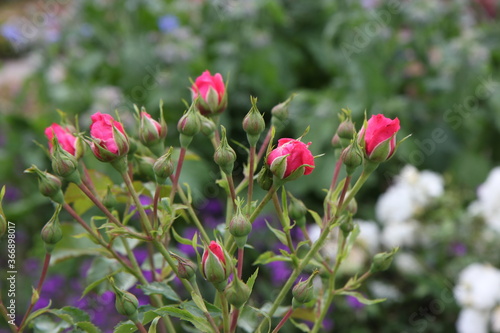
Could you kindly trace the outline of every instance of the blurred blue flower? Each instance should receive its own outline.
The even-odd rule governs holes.
[[[163,32],[164,33],[169,33],[173,31],[179,27],[179,22],[178,18],[174,15],[166,15],[159,17],[157,22],[159,30]]]
[[[0,30],[0,34],[6,39],[12,43],[16,43],[22,36],[21,32],[18,26],[14,24],[10,23],[6,23],[1,26]]]

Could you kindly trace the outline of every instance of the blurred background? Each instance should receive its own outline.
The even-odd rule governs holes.
[[[495,0],[406,0],[308,1],[286,0],[187,0],[181,1],[141,0],[24,0],[0,2],[0,182],[7,190],[4,206],[7,217],[17,225],[19,256],[35,264],[43,252],[38,231],[54,212],[48,200],[39,194],[35,178],[22,172],[31,165],[50,170],[50,160],[35,142],[46,145],[43,129],[60,119],[57,110],[62,110],[71,119],[78,116],[81,131],[86,131],[93,113],[119,111],[123,122],[134,132],[133,104],[144,106],[153,117],[158,117],[160,98],[164,103],[165,116],[169,124],[168,145],[179,146],[175,124],[186,108],[182,100],[190,101],[190,81],[207,69],[228,79],[229,104],[221,120],[234,140],[245,142],[240,123],[250,107],[250,96],[258,96],[258,107],[269,121],[271,108],[295,93],[288,123],[279,136],[298,137],[310,126],[305,141],[311,141],[312,154],[322,154],[312,175],[291,184],[290,189],[313,209],[321,209],[324,190],[330,184],[335,158],[330,143],[338,124],[338,113],[343,108],[350,108],[359,129],[365,115],[381,113],[401,120],[400,138],[412,134],[393,159],[380,167],[359,195],[357,217],[373,221],[382,229],[383,222],[376,210],[378,198],[391,187],[403,167],[411,163],[417,170],[429,170],[438,175],[443,188],[425,208],[415,213],[422,225],[433,226],[423,233],[428,242],[404,245],[423,267],[418,273],[391,269],[378,281],[396,290],[399,296],[377,305],[366,307],[339,298],[332,311],[331,320],[337,332],[453,332],[460,308],[451,295],[460,270],[470,263],[478,261],[500,265],[494,238],[478,240],[474,231],[485,227],[485,221],[467,216],[469,204],[477,199],[476,189],[500,161],[500,36],[499,6]],[[63,279],[80,275],[81,261],[58,266],[55,270]],[[210,158],[211,148],[200,135],[192,144],[193,153]],[[207,172],[197,172],[215,166],[201,163],[189,167],[201,185],[210,180]],[[201,190],[198,200],[218,199]],[[449,250],[454,246],[463,246],[464,251]],[[18,283],[33,283],[27,276]],[[440,307],[433,306],[435,300],[441,300]],[[441,299],[447,291],[447,302]]]

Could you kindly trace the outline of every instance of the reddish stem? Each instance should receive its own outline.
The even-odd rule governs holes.
[[[259,150],[257,157],[257,161],[261,161],[260,160],[263,156],[265,151],[266,151],[268,145],[271,138],[272,130],[272,126],[268,131],[266,136]]]
[[[273,333],[277,333],[287,321],[291,316],[293,312],[293,308],[291,307],[287,312],[282,319],[275,328],[272,332]]]
[[[135,324],[138,329],[141,333],[148,333],[143,325],[138,321],[136,321]]]
[[[180,176],[181,171],[183,164],[186,152],[186,148],[181,147],[179,158],[174,178],[173,179],[173,183],[170,196],[170,204],[172,204],[176,193]]]
[[[242,279],[242,272],[244,256],[244,248],[238,248],[238,253],[237,270],[238,278]]]

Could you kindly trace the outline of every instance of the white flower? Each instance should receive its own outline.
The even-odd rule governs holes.
[[[405,274],[412,274],[417,275],[423,273],[423,268],[421,264],[414,255],[408,252],[398,252],[394,258],[394,263],[397,269],[401,272]]]
[[[421,225],[417,221],[413,220],[406,220],[408,221],[403,221],[386,225],[382,233],[381,239],[381,243],[387,248],[393,248],[399,246],[414,246],[421,237],[420,232]]]
[[[384,283],[385,282],[377,281],[375,280],[369,284],[369,288],[375,298],[387,298],[388,300],[397,301],[401,299],[402,295],[400,291],[395,287],[393,285]]]
[[[454,294],[457,301],[460,305],[467,307],[472,307],[479,310],[491,310],[500,300],[500,271],[492,266],[484,264],[474,263],[465,268],[459,275],[458,283],[454,289]]]
[[[360,230],[359,234],[356,240],[356,243],[370,254],[374,254],[378,252],[379,246],[380,233],[378,225],[372,221],[367,221],[355,219],[353,222],[359,226]]]
[[[458,333],[488,333],[488,312],[474,309],[472,308],[463,308],[460,313],[456,323],[456,328]]]
[[[492,311],[491,316],[491,330],[496,333],[500,332],[500,306],[498,306]]]
[[[444,191],[444,182],[442,178],[439,174],[429,171],[425,171],[419,172],[414,166],[408,165],[402,169],[400,174],[396,179],[394,184],[383,194],[379,198],[376,205],[376,215],[379,220],[385,224],[404,221],[409,219],[432,202],[436,198],[442,195]]]
[[[500,232],[500,166],[492,170],[483,184],[479,186],[477,193],[478,195],[478,200],[472,203],[469,208],[469,212],[474,215],[479,215],[483,217],[487,225],[494,230]]]

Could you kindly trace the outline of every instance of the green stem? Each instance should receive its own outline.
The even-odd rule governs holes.
[[[224,292],[218,292],[219,294],[221,305],[222,310],[223,328],[224,333],[229,333],[230,331],[229,314],[228,307],[228,303],[226,298],[223,293]]]
[[[47,274],[48,268],[50,263],[51,253],[47,252],[45,256],[44,262],[41,275],[36,289],[34,292],[38,294],[38,297],[35,299],[32,298],[29,306],[18,328],[17,327],[17,332],[22,332],[26,323],[26,321],[28,318],[34,306],[37,302]]]
[[[249,218],[249,222],[253,223],[255,219],[256,219],[263,209],[266,204],[271,200],[274,194],[275,194],[279,187],[273,185],[266,194],[265,196],[259,204],[255,209]]]
[[[252,198],[253,194],[254,176],[255,161],[256,147],[251,145],[250,149],[249,162],[249,171],[247,176],[248,182],[247,203],[247,215],[250,215],[251,209]]]
[[[295,251],[291,237],[290,232],[289,224],[286,217],[285,217],[280,205],[280,202],[276,192],[275,192],[272,197],[273,203],[278,216],[278,218],[282,226],[283,230],[285,233],[287,239],[287,243],[291,253],[295,253]]]
[[[133,186],[133,184],[129,174],[126,172],[122,172],[121,175],[125,183],[128,190],[131,195],[134,202],[139,213],[141,224],[148,238],[151,238],[151,234],[152,228],[151,223],[141,203],[138,195]]]

